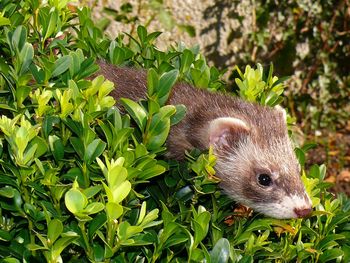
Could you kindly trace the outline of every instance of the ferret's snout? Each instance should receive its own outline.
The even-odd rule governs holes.
[[[311,213],[312,209],[313,208],[309,207],[307,208],[294,208],[294,211],[298,218],[302,218],[305,217]]]

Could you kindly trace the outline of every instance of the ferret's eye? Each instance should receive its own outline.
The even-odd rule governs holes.
[[[260,185],[265,186],[270,186],[272,184],[272,180],[270,176],[271,175],[265,174],[259,174],[258,177],[258,181]]]

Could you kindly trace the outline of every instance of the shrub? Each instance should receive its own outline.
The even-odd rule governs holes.
[[[67,1],[50,1],[46,3],[35,0],[9,1],[0,2],[0,37],[1,45],[0,68],[1,97],[0,198],[0,258],[5,262],[73,262],[79,260],[85,262],[217,262],[292,261],[309,262],[348,261],[350,256],[349,215],[350,202],[344,197],[335,200],[326,190],[328,184],[324,183],[325,166],[313,166],[303,178],[316,210],[309,219],[281,220],[264,218],[259,215],[236,217],[232,209],[233,203],[217,186],[218,180],[214,175],[215,158],[211,151],[198,155],[194,152],[185,163],[163,160],[162,155],[166,150],[164,145],[170,126],[181,120],[186,110],[180,105],[165,105],[165,99],[177,77],[203,88],[223,90],[225,85],[221,78],[223,72],[207,65],[205,59],[196,48],[174,47],[165,52],[158,51],[153,44],[160,32],[149,33],[143,26],[138,27],[136,36],[122,35],[114,40],[107,39],[101,30],[94,26],[87,8],[78,9]],[[117,65],[148,68],[148,92],[152,95],[147,104],[126,99],[121,100],[127,114],[121,114],[114,104],[114,99],[108,95],[114,86],[102,76],[91,77],[98,69],[94,57],[102,57]],[[244,73],[238,72],[237,84],[240,96],[272,107],[280,102],[284,86],[272,73],[272,65],[267,74],[259,64],[255,70],[247,66]],[[296,150],[302,161],[306,147]]]
[[[349,78],[349,67],[350,49],[348,44],[349,34],[349,11],[350,3],[346,1],[299,0],[279,1],[274,0],[225,2],[217,0],[209,4],[202,17],[211,18],[204,28],[202,27],[201,35],[207,37],[212,33],[217,37],[205,47],[207,57],[217,65],[229,66],[233,63],[240,65],[274,62],[278,74],[293,76],[289,81],[288,100],[288,107],[306,132],[317,129],[344,128],[349,118],[349,109],[348,98],[350,93]],[[222,14],[228,14],[224,18]]]
[[[345,128],[349,117],[349,65],[350,49],[348,44],[349,34],[349,13],[350,3],[346,1],[299,0],[279,1],[272,0],[256,1],[245,0],[241,1],[224,1],[218,0],[196,4],[194,0],[190,2],[197,5],[191,9],[191,4],[175,4],[171,1],[148,0],[150,1],[129,1],[120,6],[119,11],[104,7],[104,11],[116,20],[124,23],[114,23],[104,16],[100,22],[105,26],[111,25],[109,32],[122,31],[134,32],[135,25],[141,21],[153,28],[159,28],[160,25],[171,32],[165,39],[173,39],[177,37],[189,41],[194,41],[181,32],[185,30],[192,36],[196,34],[201,41],[202,49],[208,61],[221,68],[231,67],[235,65],[243,66],[248,64],[253,65],[257,63],[268,64],[272,61],[278,75],[291,75],[286,103],[304,131],[308,133],[317,129],[323,130]],[[114,1],[105,1],[108,6],[119,6]],[[187,20],[193,26],[180,24]],[[164,38],[160,45],[164,46]]]

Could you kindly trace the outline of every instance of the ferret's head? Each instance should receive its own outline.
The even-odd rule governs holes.
[[[285,118],[285,112],[280,108],[274,109],[257,106],[249,112],[242,112],[241,117],[224,117],[214,119],[209,125],[209,143],[213,146],[217,159],[216,169],[219,176],[222,180],[221,187],[235,200],[250,207],[259,212],[275,218],[299,218],[307,216],[312,211],[312,203],[305,189],[300,177],[300,166],[295,155],[292,144],[289,138]]]

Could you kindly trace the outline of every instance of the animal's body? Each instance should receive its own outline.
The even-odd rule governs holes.
[[[272,108],[246,102],[236,97],[195,88],[188,84],[182,83],[176,83],[168,100],[168,104],[184,104],[187,108],[186,116],[182,121],[172,127],[167,141],[168,157],[180,160],[183,159],[185,151],[195,148],[203,150],[212,145],[217,159],[215,167],[218,176],[222,181],[221,186],[225,192],[235,200],[252,208],[266,215],[277,218],[291,218],[304,217],[311,212],[311,201],[305,190],[300,178],[300,168],[294,152],[293,146],[289,138],[287,128],[284,109],[278,108]],[[136,100],[146,97],[147,86],[146,82],[146,72],[129,68],[119,68],[100,61],[100,73],[115,84],[115,89],[112,93],[113,97],[117,99],[124,97]]]

